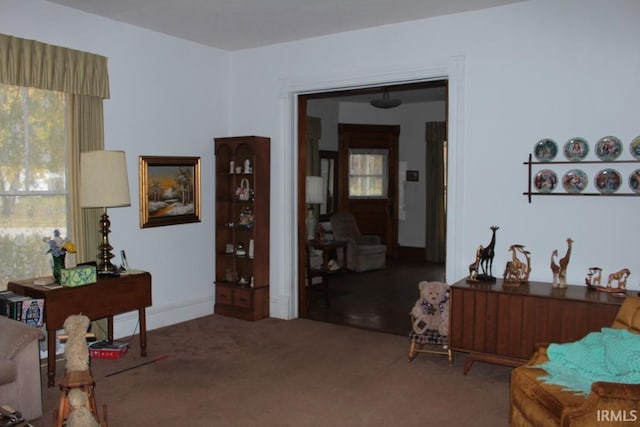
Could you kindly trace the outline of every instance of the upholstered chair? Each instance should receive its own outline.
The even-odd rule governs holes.
[[[331,228],[335,239],[347,241],[347,268],[352,271],[359,272],[385,268],[386,264],[386,245],[382,244],[379,236],[371,235],[363,235],[360,231],[354,216],[349,213],[338,213],[331,216]],[[340,265],[344,265],[343,263],[341,251],[338,252],[338,261]]]
[[[593,382],[588,396],[565,390],[561,386],[544,382],[539,378],[548,374],[545,370],[536,366],[549,360],[546,344],[540,344],[531,360],[527,365],[515,368],[512,372],[510,396],[511,402],[510,419],[512,427],[530,426],[541,427],[549,426],[580,427],[619,425],[638,425],[640,421],[640,384],[626,384],[606,382]],[[640,335],[640,297],[627,296],[611,327],[615,329],[625,329]]]
[[[0,315],[0,404],[7,405],[20,412],[25,420],[32,420],[42,416],[42,405],[40,359],[40,354],[38,340],[43,335],[40,329]]]

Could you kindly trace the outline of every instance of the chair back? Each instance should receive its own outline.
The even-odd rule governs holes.
[[[331,227],[335,237],[337,240],[356,239],[362,235],[357,225],[354,215],[350,213],[342,212],[344,213],[337,213],[331,216],[330,223],[331,221]]]
[[[619,329],[626,329],[632,332],[640,334],[640,297],[628,296],[625,300],[618,313],[612,325],[612,328]]]

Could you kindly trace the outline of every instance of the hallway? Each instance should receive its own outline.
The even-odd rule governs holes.
[[[418,285],[419,281],[444,281],[445,265],[416,261],[387,260],[387,267],[383,270],[360,273],[351,273],[329,278],[329,307],[326,306],[323,293],[316,291],[312,293],[308,319],[355,327],[403,336],[407,335],[410,330],[409,312],[419,297]]]

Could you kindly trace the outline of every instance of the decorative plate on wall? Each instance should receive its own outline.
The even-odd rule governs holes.
[[[588,183],[588,178],[584,171],[577,169],[572,169],[565,173],[562,179],[562,185],[566,192],[574,194],[580,193],[587,187]]]
[[[553,139],[545,138],[537,142],[534,148],[534,155],[538,161],[545,162],[553,160],[557,154],[558,148],[556,143]]]
[[[556,175],[554,171],[547,169],[545,169],[538,172],[534,178],[534,185],[539,192],[544,193],[550,193],[556,188],[558,180]]]
[[[588,154],[589,150],[589,146],[587,140],[580,137],[572,138],[565,143],[563,151],[566,158],[570,161],[579,161],[584,159]]]
[[[628,182],[630,189],[636,193],[640,193],[640,169],[636,170],[630,174],[629,178],[629,182]]]
[[[603,194],[608,194],[615,193],[620,188],[622,180],[620,173],[614,169],[608,168],[602,170],[596,174],[595,181],[595,185],[599,192]]]
[[[596,156],[601,160],[606,161],[610,161],[614,160],[618,158],[622,152],[622,142],[617,137],[613,136],[605,136],[597,141],[595,148]]]
[[[640,136],[634,138],[630,144],[630,151],[634,158],[638,160],[640,160]]]

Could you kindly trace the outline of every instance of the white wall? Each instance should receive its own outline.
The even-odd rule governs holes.
[[[453,83],[450,94],[451,187],[447,273],[450,282],[463,278],[478,244],[486,244],[490,238],[489,225],[499,224],[495,264],[499,275],[507,259],[507,246],[521,242],[533,253],[532,279],[550,281],[549,256],[556,247],[563,253],[568,235],[576,241],[567,277],[570,283],[582,283],[589,266],[598,265],[608,272],[628,266],[632,272],[628,287],[638,289],[640,270],[634,248],[640,229],[637,198],[564,197],[538,197],[530,205],[521,193],[527,188],[524,161],[538,139],[549,136],[561,142],[577,134],[591,141],[612,133],[627,143],[638,134],[637,101],[640,96],[640,52],[636,46],[640,36],[640,4],[635,0],[534,0],[497,8],[229,53],[86,14],[38,0],[0,0],[0,30],[5,33],[97,53],[108,56],[112,98],[105,102],[106,148],[127,150],[133,206],[111,210],[113,247],[126,249],[132,265],[153,272],[154,303],[148,314],[150,329],[210,313],[213,305],[214,234],[212,137],[239,134],[254,134],[272,137],[271,288],[271,316],[296,317],[295,178],[295,93],[414,79],[448,77]],[[202,223],[144,229],[138,227],[137,160],[138,155],[185,155],[202,157]],[[116,335],[129,335],[135,326],[135,315],[117,318]]]
[[[451,282],[465,277],[478,245],[489,243],[491,224],[499,225],[494,266],[499,277],[509,256],[507,247],[514,243],[524,244],[533,257],[532,280],[550,281],[549,257],[554,248],[564,253],[569,235],[576,241],[568,271],[568,282],[581,285],[590,266],[599,265],[608,273],[627,266],[633,271],[627,287],[638,289],[640,270],[634,248],[640,229],[637,198],[571,197],[536,197],[530,205],[522,194],[527,188],[527,174],[523,163],[539,138],[551,137],[562,143],[572,136],[583,136],[593,143],[602,136],[614,134],[626,143],[639,134],[636,100],[640,94],[639,66],[640,2],[628,0],[533,0],[513,5],[271,46],[233,53],[233,83],[234,103],[231,113],[231,132],[241,134],[257,128],[273,139],[272,206],[280,207],[286,214],[271,218],[273,234],[289,236],[294,232],[295,146],[295,107],[292,94],[363,85],[416,77],[422,70],[434,78],[440,68],[461,78],[448,114],[459,122],[450,138],[452,153],[450,183],[452,192],[447,267],[447,279]],[[295,315],[295,237],[272,242],[272,307],[285,316]]]
[[[126,150],[132,203],[130,207],[109,209],[111,224],[110,242],[116,254],[125,249],[131,266],[152,272],[153,305],[147,312],[148,328],[152,329],[213,313],[214,232],[213,185],[213,136],[228,136],[229,106],[229,53],[61,7],[41,0],[0,0],[0,31],[7,34],[91,52],[108,57],[111,99],[104,101],[106,149]],[[143,229],[139,227],[138,159],[139,155],[165,155],[200,156],[202,161],[202,222],[198,223]],[[116,317],[115,332],[117,337],[131,335],[136,327],[137,314],[132,313]]]

